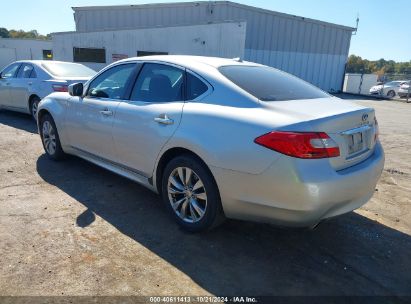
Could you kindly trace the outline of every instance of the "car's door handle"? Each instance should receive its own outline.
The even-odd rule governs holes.
[[[159,115],[160,116],[154,118],[154,121],[161,124],[170,125],[174,123],[174,120],[169,118],[166,114],[163,114]]]
[[[32,83],[33,82],[28,82],[28,86],[29,84],[31,87]]]
[[[107,109],[103,109],[105,110],[101,110],[100,113],[105,116],[112,116],[113,114],[113,112]]]

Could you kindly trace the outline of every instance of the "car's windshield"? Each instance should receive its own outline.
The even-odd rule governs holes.
[[[276,69],[264,66],[231,65],[232,66],[223,66],[219,68],[219,71],[226,77],[241,88],[259,99],[263,101],[276,101],[326,98],[331,96],[318,88],[294,76]]]
[[[95,75],[96,73],[95,71],[81,64],[72,63],[64,62],[54,62],[50,61],[52,62],[43,63],[41,64],[43,68],[49,72],[51,74],[58,77],[91,77]]]

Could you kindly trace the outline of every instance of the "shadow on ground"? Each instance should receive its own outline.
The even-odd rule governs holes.
[[[4,110],[0,110],[0,124],[8,125],[8,126],[22,130],[32,133],[37,133],[37,127],[35,122],[31,116],[30,115],[17,112],[8,111]]]
[[[411,295],[411,237],[355,213],[351,213],[324,223],[314,231],[301,229],[282,229],[266,225],[235,221],[229,221],[219,228],[211,232],[203,234],[191,234],[181,231],[175,224],[160,201],[158,196],[136,184],[77,158],[73,157],[63,162],[53,162],[44,155],[37,160],[37,171],[45,181],[56,186],[89,209],[77,218],[77,226],[84,227],[90,225],[98,215],[122,232],[170,263],[189,276],[204,289],[216,295],[288,295]]]

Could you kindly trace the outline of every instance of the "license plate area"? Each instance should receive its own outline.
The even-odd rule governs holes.
[[[362,151],[365,149],[365,134],[362,132],[358,132],[349,135],[345,135],[347,136],[348,152],[349,156],[353,156],[352,155]]]

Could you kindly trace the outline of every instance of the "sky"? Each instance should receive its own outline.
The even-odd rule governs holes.
[[[411,61],[411,29],[410,0],[397,0],[392,3],[386,0],[295,0],[291,1],[277,0],[264,1],[260,0],[234,0],[237,2],[258,7],[348,26],[355,27],[357,14],[360,20],[357,34],[352,36],[350,54],[354,54],[370,60],[377,60],[381,58],[398,61]],[[61,1],[51,0],[3,0],[0,6],[0,26],[9,29],[22,29],[26,31],[34,29],[44,35],[52,32],[71,31],[75,30],[72,6],[110,5],[133,4],[151,3],[147,0],[65,0]],[[159,0],[153,2],[179,2],[179,0]]]

